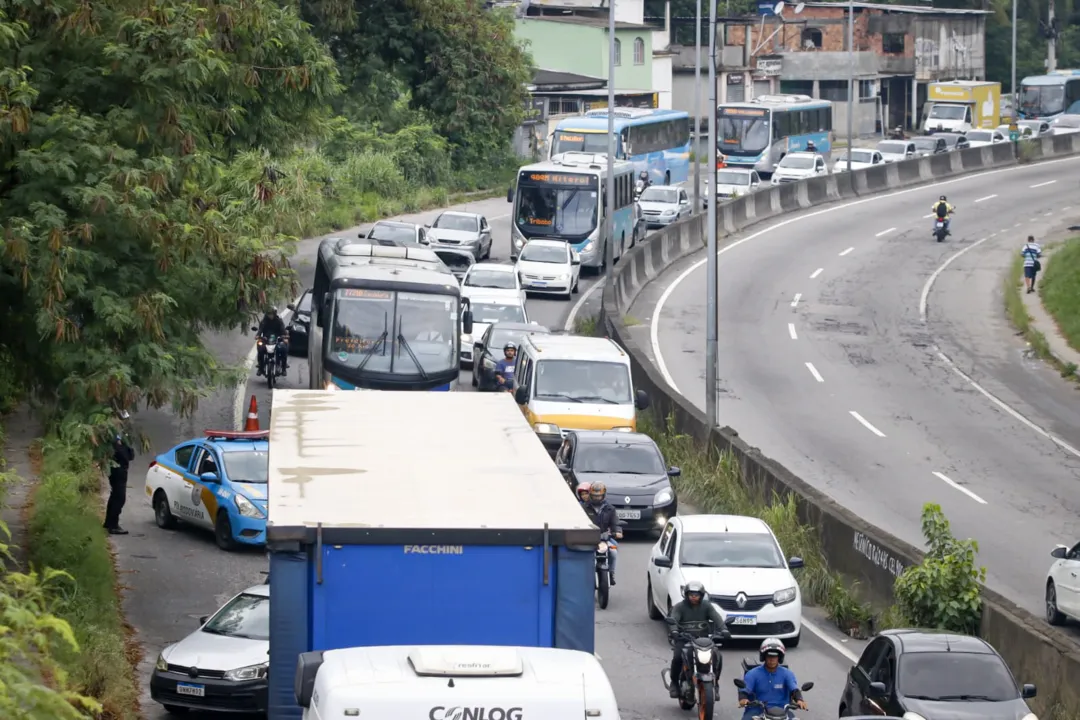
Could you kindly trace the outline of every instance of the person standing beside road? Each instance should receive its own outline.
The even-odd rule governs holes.
[[[121,511],[125,505],[129,465],[134,459],[135,454],[133,448],[121,432],[115,436],[113,443],[113,456],[109,474],[110,493],[107,502],[103,526],[110,535],[125,535],[129,533],[119,525]],[[122,421],[126,422],[130,416],[126,411],[121,410],[118,415]]]
[[[1034,237],[1029,235],[1026,242],[1021,251],[1023,261],[1024,275],[1027,293],[1033,293],[1035,288],[1036,277],[1041,268],[1041,264],[1039,260],[1041,256],[1041,248],[1035,240]]]

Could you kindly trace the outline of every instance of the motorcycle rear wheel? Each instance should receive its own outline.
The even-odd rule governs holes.
[[[268,388],[273,389],[276,384],[277,366],[276,362],[272,361],[268,361],[267,364],[266,375]]]
[[[700,683],[698,686],[698,716],[699,720],[713,720],[714,715],[715,695],[715,686],[711,683]]]
[[[608,571],[597,571],[597,600],[599,608],[603,610],[607,608],[609,602],[610,588],[609,584],[610,576]]]

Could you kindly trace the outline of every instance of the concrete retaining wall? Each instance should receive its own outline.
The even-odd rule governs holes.
[[[732,427],[710,431],[704,414],[668,386],[643,349],[636,344],[622,320],[640,291],[675,261],[703,249],[707,216],[701,213],[653,235],[627,253],[612,273],[603,295],[602,321],[607,334],[629,351],[636,386],[647,391],[658,414],[674,416],[677,430],[737,455],[747,484],[769,498],[774,493],[795,496],[802,519],[820,529],[823,553],[833,569],[860,584],[860,595],[881,607],[892,603],[894,579],[908,566],[921,560],[921,550],[862,520],[742,440]],[[718,242],[764,220],[786,213],[870,194],[915,186],[973,172],[1019,164],[1011,144],[1006,143],[816,178],[769,188],[717,206]],[[1054,704],[1080,710],[1080,645],[1070,637],[985,587],[981,635],[1000,651],[1020,682],[1037,682],[1040,694],[1030,705],[1040,716],[1047,719]],[[1023,162],[1080,154],[1080,133],[1022,142],[1020,154]]]

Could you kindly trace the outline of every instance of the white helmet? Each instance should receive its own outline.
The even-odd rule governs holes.
[[[759,660],[764,664],[766,657],[773,656],[777,657],[780,664],[783,664],[786,653],[786,648],[780,639],[776,638],[766,638],[762,643],[759,649]]]

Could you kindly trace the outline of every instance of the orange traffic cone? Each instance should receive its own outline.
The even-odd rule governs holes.
[[[250,399],[249,408],[244,428],[244,432],[259,431],[260,427],[256,396],[253,394]]]

